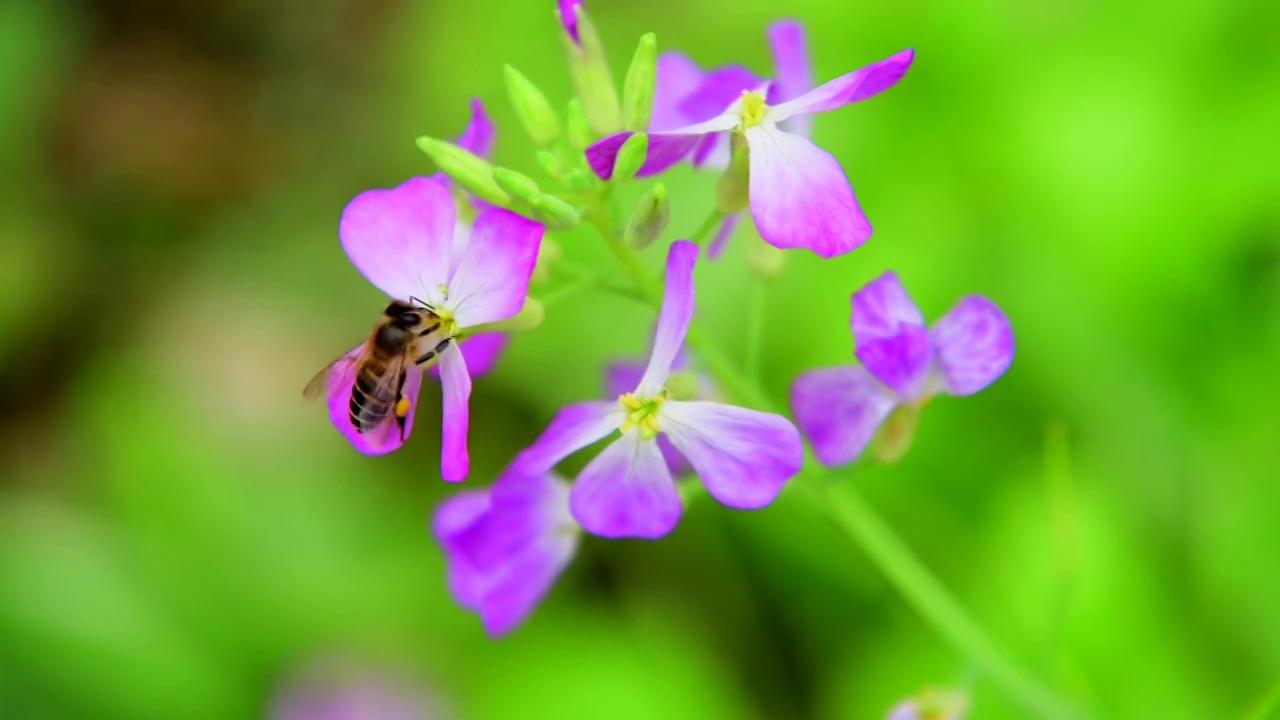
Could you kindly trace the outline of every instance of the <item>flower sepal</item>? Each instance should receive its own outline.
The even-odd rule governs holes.
[[[635,249],[644,249],[660,236],[668,224],[670,212],[666,189],[664,183],[657,183],[642,196],[628,221],[624,231],[624,240]]]
[[[535,180],[521,173],[507,168],[499,167],[493,171],[493,179],[503,190],[511,196],[527,203],[542,193]]]
[[[911,445],[923,406],[928,403],[929,398],[926,397],[918,401],[898,406],[888,416],[871,442],[869,449],[873,458],[882,463],[889,464],[895,463],[903,457]]]
[[[652,33],[646,33],[641,38],[624,82],[622,108],[622,121],[625,129],[639,132],[647,130],[652,113],[657,80],[656,59],[656,36]]]
[[[571,78],[591,128],[597,138],[618,131],[621,127],[621,114],[617,91],[598,35],[584,7],[579,3],[576,8],[576,39],[567,32],[563,37]]]
[[[493,178],[494,166],[479,156],[453,143],[426,136],[416,139],[417,146],[439,166],[440,170],[462,187],[485,201],[498,206],[508,206],[511,202],[511,198]]]
[[[647,133],[634,133],[624,141],[618,152],[613,167],[613,173],[610,179],[615,182],[624,182],[634,177],[644,164],[647,156],[649,143]]]
[[[560,134],[560,122],[544,93],[531,81],[511,65],[505,65],[504,70],[504,81],[514,109],[530,137],[537,145],[546,145],[555,139]]]
[[[737,131],[731,134],[731,158],[729,166],[717,181],[715,200],[715,207],[722,215],[727,216],[737,213],[747,208],[749,203],[749,148],[744,136]]]

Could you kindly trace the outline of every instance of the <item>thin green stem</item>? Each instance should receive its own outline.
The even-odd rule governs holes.
[[[709,216],[705,219],[701,225],[689,239],[700,247],[705,247],[706,242],[719,226],[724,217],[723,213],[713,209]]]
[[[1013,661],[975,622],[937,579],[856,491],[848,481],[837,486],[833,483],[812,484],[796,483],[819,511],[827,515],[862,547],[872,561],[911,605],[963,654],[967,655],[1034,717],[1050,719],[1078,717],[1076,713],[1059,702],[1055,696]]]

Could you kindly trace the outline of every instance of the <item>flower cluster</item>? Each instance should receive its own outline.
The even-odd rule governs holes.
[[[533,299],[595,288],[592,274],[570,266],[565,248],[543,235],[591,221],[634,282],[633,296],[657,312],[648,362],[619,361],[606,368],[607,397],[564,406],[487,489],[461,491],[439,506],[431,527],[447,558],[449,591],[496,636],[519,626],[571,562],[584,533],[607,538],[659,538],[674,530],[696,485],[726,507],[765,508],[806,468],[803,429],[818,463],[849,464],[870,448],[883,460],[903,453],[923,404],[936,394],[969,395],[990,384],[1009,367],[1014,350],[1010,323],[994,301],[969,295],[929,328],[894,272],[886,273],[853,293],[852,327],[859,364],[803,372],[791,386],[793,421],[743,394],[740,370],[684,349],[695,319],[695,270],[704,241],[713,257],[747,213],[763,241],[778,248],[806,248],[827,259],[850,252],[871,237],[871,227],[838,160],[813,142],[812,116],[879,95],[901,81],[915,58],[910,48],[815,86],[803,26],[790,19],[767,28],[774,61],[772,78],[739,64],[703,69],[681,52],[658,53],[653,35],[642,38],[619,95],[591,18],[580,0],[560,0],[556,9],[576,94],[562,117],[533,82],[509,66],[505,75],[512,106],[536,148],[535,159],[550,179],[539,181],[489,161],[495,130],[478,101],[473,101],[471,122],[455,143],[424,137],[417,141],[441,172],[358,194],[345,208],[338,228],[342,246],[357,269],[392,300],[378,331],[331,366],[325,386],[332,421],[359,451],[376,455],[400,448],[410,433],[424,374],[433,374],[443,386],[441,476],[459,482],[469,475],[468,410],[473,378],[490,369],[514,332],[537,326],[543,305]],[[640,253],[666,231],[669,199],[664,186],[654,184],[625,225],[614,224],[614,188],[636,177],[652,176],[684,161],[718,176],[717,201],[704,231],[667,243],[664,280],[653,279]],[[556,470],[570,454],[608,440],[573,478]],[[376,424],[366,423],[370,404],[383,410]]]

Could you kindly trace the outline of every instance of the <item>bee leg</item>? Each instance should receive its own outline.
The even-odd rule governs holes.
[[[445,350],[453,340],[452,338],[447,338],[437,344],[433,349],[428,351],[415,360],[415,364],[423,364],[435,358]]]

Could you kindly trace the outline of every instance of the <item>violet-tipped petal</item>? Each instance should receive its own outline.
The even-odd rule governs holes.
[[[791,388],[791,407],[798,424],[808,438],[819,460],[825,465],[836,466],[851,462],[860,456],[897,403],[892,393],[863,368],[854,365],[810,370],[797,377]]]
[[[535,474],[549,472],[563,459],[572,453],[609,435],[622,425],[626,418],[625,412],[617,402],[590,401],[566,406],[561,410],[530,447],[521,452],[514,465],[523,472]]]
[[[983,389],[1005,372],[1012,362],[1014,351],[1014,340],[1010,322],[1002,310],[992,301],[979,295],[967,295],[932,326],[930,333],[944,377],[946,390],[953,395],[968,395]]]
[[[851,324],[855,340],[857,357],[870,372],[904,398],[914,398],[921,392],[932,360],[932,347],[922,314],[903,287],[896,273],[891,271],[883,274],[853,294]]]
[[[682,347],[692,317],[694,306],[694,283],[692,273],[699,250],[697,245],[687,240],[676,240],[669,249],[666,273],[664,298],[654,336],[653,350],[644,375],[634,393],[641,398],[653,398],[661,392],[673,365]]]
[[[465,479],[469,473],[468,430],[469,426],[469,401],[472,385],[464,357],[455,343],[443,352],[438,363],[440,368],[443,402],[441,457],[441,474],[444,479],[451,482],[457,482]]]
[[[788,19],[775,22],[768,27],[767,34],[774,60],[775,73],[777,80],[770,89],[769,104],[774,105],[798,98],[813,88],[812,64],[809,57],[804,27],[800,21]],[[807,114],[798,114],[780,124],[783,130],[806,137],[812,137],[812,117]]]
[[[393,298],[404,299],[420,295],[425,287],[435,287],[448,281],[456,212],[452,196],[444,185],[429,178],[415,177],[393,188],[368,190],[354,197],[344,209],[339,227],[341,242],[351,261],[371,283]]]
[[[625,537],[656,538],[668,534],[676,525],[682,512],[682,502],[673,479],[655,441],[644,439],[639,431],[633,430],[623,434],[592,460],[577,478],[570,495],[570,506],[573,516],[588,532],[605,537]]]
[[[894,55],[836,78],[796,98],[769,108],[767,119],[778,124],[795,115],[800,114],[828,111],[856,101],[867,99],[888,89],[898,82],[908,70],[914,57],[914,49],[906,49]]]
[[[506,319],[519,312],[527,296],[529,279],[532,273],[544,231],[543,225],[505,209],[491,208],[483,211],[476,218],[466,250],[447,288],[448,294],[446,306],[453,309],[455,323],[464,328]]]

